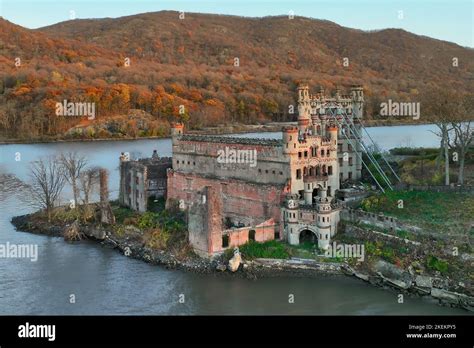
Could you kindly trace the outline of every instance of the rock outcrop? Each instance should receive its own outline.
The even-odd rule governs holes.
[[[228,265],[228,269],[232,272],[236,272],[239,268],[240,264],[241,264],[242,260],[240,252],[238,248],[234,248],[234,255],[229,261]]]

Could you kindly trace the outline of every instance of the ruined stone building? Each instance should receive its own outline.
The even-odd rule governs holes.
[[[341,207],[335,197],[342,180],[361,178],[361,157],[356,134],[360,134],[360,120],[363,110],[363,92],[361,87],[352,87],[350,96],[341,96],[338,90],[333,97],[326,97],[322,91],[310,96],[308,86],[300,86],[298,90],[298,126],[284,128],[282,140],[240,138],[219,136],[185,135],[183,124],[175,124],[172,128],[172,168],[168,170],[168,189],[167,204],[177,204],[188,211],[189,239],[195,250],[202,255],[214,255],[228,248],[243,244],[250,240],[262,241],[281,239],[295,245],[305,241],[316,242],[320,248],[327,248],[331,238],[336,233]],[[351,133],[349,127],[359,128],[359,132]],[[343,117],[350,118],[349,122],[342,123]]]
[[[160,198],[158,197],[166,197],[167,183],[167,169],[171,167],[171,157],[159,157],[156,150],[154,150],[152,157],[143,159],[134,160],[130,160],[129,155],[124,153],[120,157],[120,172],[119,203],[136,211],[143,212],[147,211],[148,201],[150,197]]]
[[[189,241],[197,253],[204,256],[213,256],[227,249],[253,240],[262,242],[275,239],[284,240],[294,245],[304,242],[313,242],[323,249],[327,248],[337,229],[341,207],[335,196],[343,180],[355,180],[361,177],[361,152],[356,134],[360,134],[360,122],[363,112],[363,92],[361,87],[352,87],[350,95],[340,95],[338,90],[333,97],[325,96],[323,89],[311,96],[307,86],[299,86],[298,91],[298,118],[297,127],[286,127],[283,131],[282,139],[259,139],[185,134],[183,124],[172,124],[172,163],[163,164],[160,171],[168,166],[167,175],[167,206],[176,205],[188,212]],[[150,186],[145,184],[149,178],[150,163],[137,161],[133,163],[122,162],[121,189],[121,203],[141,211],[147,209],[141,195],[146,196]],[[349,127],[358,128],[359,132],[353,134]]]

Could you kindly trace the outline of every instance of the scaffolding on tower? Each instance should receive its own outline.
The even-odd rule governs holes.
[[[383,193],[387,189],[392,190],[394,189],[394,185],[390,179],[389,174],[385,173],[382,167],[378,162],[376,157],[365,143],[362,136],[362,131],[365,131],[374,149],[377,149],[377,145],[374,141],[361,122],[360,123],[361,132],[358,131],[351,117],[349,117],[345,111],[345,109],[336,104],[330,103],[332,104],[325,106],[331,119],[335,121],[340,129],[340,132],[354,149],[356,149],[356,154],[365,168]],[[374,173],[370,169],[368,164],[364,160],[361,152],[357,151],[357,144],[359,144],[362,150],[367,156],[368,160],[373,167],[375,172],[379,175],[382,180],[379,181]],[[381,152],[380,157],[389,169],[395,180],[401,182],[399,177]],[[349,134],[345,133],[348,129]]]

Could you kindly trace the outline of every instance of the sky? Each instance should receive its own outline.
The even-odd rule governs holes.
[[[81,0],[0,0],[0,16],[16,24],[29,28],[38,28],[71,19],[71,15],[76,18],[91,18],[118,17],[163,10],[237,15],[251,17],[260,17],[274,15],[287,15],[291,12],[298,16],[329,20],[346,27],[367,30],[375,30],[389,28],[400,28],[416,34],[453,42],[463,46],[474,47],[474,0]]]

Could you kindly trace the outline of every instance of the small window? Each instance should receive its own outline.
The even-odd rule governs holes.
[[[227,235],[223,235],[222,238],[222,246],[223,248],[227,248],[229,245],[229,236]]]
[[[298,158],[302,158],[302,153],[300,152],[298,152]]]
[[[256,234],[255,230],[250,230],[249,232],[248,239],[254,241],[255,241],[255,232]]]
[[[277,231],[275,231],[274,234],[274,238],[275,240],[279,240],[280,238],[280,233]]]
[[[296,172],[296,179],[301,179],[301,169],[297,169]]]
[[[304,151],[304,158],[307,158],[308,156],[308,152],[306,151]]]

